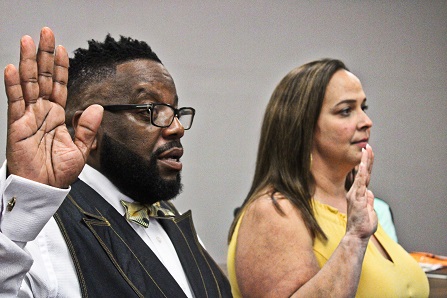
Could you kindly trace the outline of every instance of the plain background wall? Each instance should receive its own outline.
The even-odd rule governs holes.
[[[263,112],[274,87],[289,70],[308,61],[325,57],[340,58],[361,79],[370,107],[368,112],[374,123],[371,141],[376,156],[371,189],[390,204],[394,213],[400,244],[409,251],[425,251],[447,255],[447,103],[447,1],[166,1],[2,1],[0,5],[0,65],[18,64],[19,38],[26,33],[37,39],[41,27],[48,26],[54,30],[57,44],[63,44],[71,54],[77,47],[86,47],[88,39],[103,40],[107,32],[116,38],[122,35],[148,41],[175,79],[181,105],[190,105],[196,107],[197,115],[192,129],[182,138],[185,149],[183,177],[184,191],[175,201],[181,211],[192,209],[197,229],[203,242],[218,262],[225,262],[227,232],[233,217],[233,209],[241,204],[251,184]],[[2,82],[0,89],[0,151],[1,161],[5,158],[6,118],[6,98]]]

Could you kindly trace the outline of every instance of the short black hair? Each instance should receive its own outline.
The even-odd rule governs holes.
[[[120,36],[120,38],[117,42],[109,33],[103,42],[99,42],[93,39],[88,41],[88,49],[79,48],[74,51],[74,57],[70,59],[68,87],[70,94],[70,89],[76,90],[85,83],[92,80],[96,81],[101,78],[101,73],[107,74],[109,70],[114,71],[117,64],[137,59],[147,59],[162,63],[156,54],[146,42],[133,39],[129,37]]]
[[[87,91],[94,84],[102,82],[115,74],[117,65],[133,60],[144,59],[151,60],[162,64],[161,60],[146,42],[137,40],[129,37],[120,36],[120,40],[115,40],[109,33],[103,42],[99,42],[93,39],[88,41],[88,48],[79,48],[75,50],[73,58],[70,58],[69,75],[67,87],[68,94],[66,108],[66,123],[70,128],[72,117],[75,111],[86,107],[95,102],[89,102],[89,99],[84,96]]]

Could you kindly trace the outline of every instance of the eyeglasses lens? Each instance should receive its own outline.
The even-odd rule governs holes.
[[[175,113],[175,111],[173,107],[166,105],[154,105],[152,112],[152,120],[154,125],[161,127],[168,127],[172,123]],[[185,130],[189,129],[191,127],[192,121],[194,114],[193,110],[188,108],[184,108],[179,110],[178,114],[178,118],[180,122]]]

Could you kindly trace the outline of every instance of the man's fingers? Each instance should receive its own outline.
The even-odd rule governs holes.
[[[54,62],[53,83],[52,91],[51,100],[65,108],[66,101],[67,97],[68,70],[69,65],[69,61],[68,54],[66,50],[63,46],[58,46],[56,49]]]
[[[82,114],[79,119],[78,123],[75,129],[75,138],[74,143],[82,153],[86,162],[89,153],[102,119],[103,111],[103,107],[99,105],[92,105],[87,108]]]
[[[39,45],[37,54],[36,58],[37,62],[38,73],[39,97],[42,97],[44,99],[49,99],[52,93],[53,81],[54,58],[55,40],[54,35],[50,28],[45,27],[41,29]]]
[[[22,87],[22,91],[26,106],[27,105],[36,102],[39,94],[39,89],[37,79],[36,48],[34,42],[30,36],[23,36],[21,40],[20,54],[19,71],[20,79],[20,83]]]
[[[4,71],[4,77],[5,89],[8,100],[8,125],[14,122],[18,119],[23,116],[25,108],[25,104],[23,98],[22,90],[21,88],[19,74],[17,70],[14,65],[10,64],[11,65],[7,65]]]

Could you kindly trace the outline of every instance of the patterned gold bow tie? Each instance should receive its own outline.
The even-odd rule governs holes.
[[[122,200],[120,202],[124,207],[126,211],[125,215],[127,220],[138,224],[146,228],[149,226],[149,218],[151,217],[155,218],[166,217],[174,217],[175,215],[171,210],[161,207],[159,201],[151,205],[143,204],[136,202],[129,202]]]

